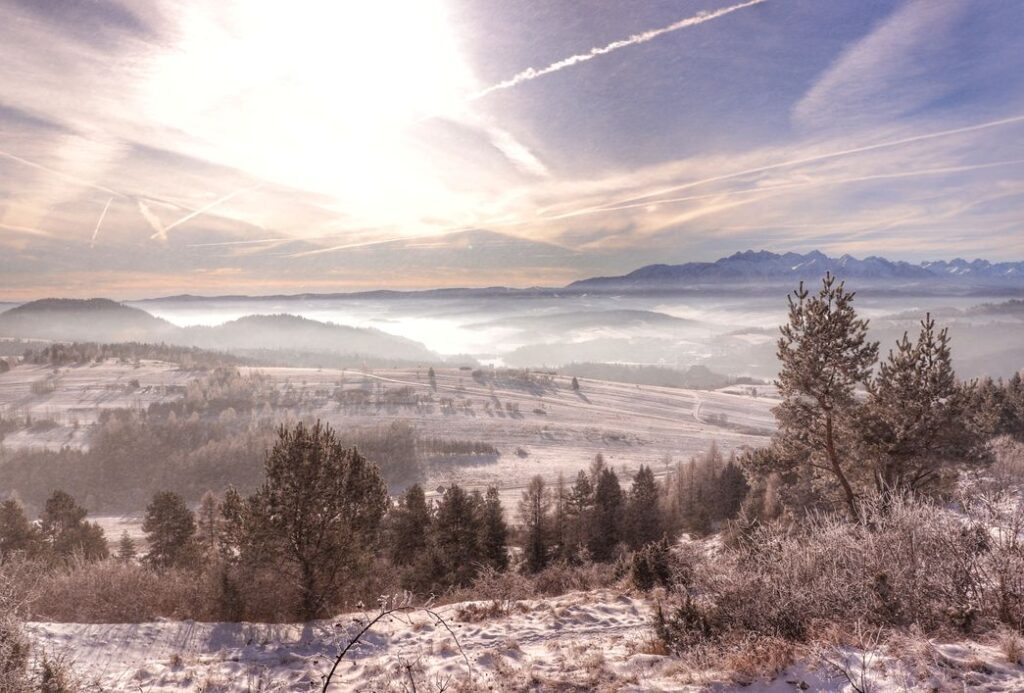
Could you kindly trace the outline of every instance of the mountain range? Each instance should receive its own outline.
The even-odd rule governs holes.
[[[713,284],[776,281],[816,281],[828,271],[841,279],[861,279],[873,284],[886,283],[971,286],[1024,287],[1024,262],[1005,262],[995,263],[985,260],[930,261],[917,264],[874,256],[858,259],[848,255],[833,259],[818,250],[803,254],[793,252],[781,253],[748,250],[711,262],[696,262],[674,265],[662,264],[648,265],[622,276],[597,277],[574,282],[567,288],[577,290],[599,290],[656,289]]]

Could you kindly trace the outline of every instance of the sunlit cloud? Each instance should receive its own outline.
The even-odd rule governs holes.
[[[875,252],[910,253],[909,235],[930,252],[1011,254],[1022,251],[1024,128],[1024,61],[1011,28],[1024,19],[1024,7],[1004,2],[981,14],[951,0],[910,0],[891,7],[852,8],[840,3],[702,0],[705,11],[683,19],[668,6],[604,5],[584,15],[557,5],[539,15],[514,2],[480,10],[448,0],[390,0],[374,3],[165,0],[119,5],[134,21],[109,22],[103,2],[86,6],[87,23],[72,27],[44,5],[1,0],[0,59],[0,239],[6,243],[3,290],[37,281],[55,286],[71,268],[93,278],[95,292],[126,290],[152,272],[165,285],[188,280],[342,288],[376,278],[381,286],[494,283],[499,269],[517,286],[633,269],[638,263],[708,259],[746,247],[856,249],[869,242]]]

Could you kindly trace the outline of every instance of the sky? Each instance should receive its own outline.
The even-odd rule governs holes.
[[[374,2],[299,0],[0,0],[0,301],[49,296],[104,296],[127,299],[174,294],[260,294],[451,286],[551,286],[594,275],[621,274],[648,263],[710,260],[749,248],[919,260],[946,258],[1024,259],[1024,8],[1020,0],[384,0]]]

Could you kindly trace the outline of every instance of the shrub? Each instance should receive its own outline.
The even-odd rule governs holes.
[[[648,591],[657,586],[668,586],[672,579],[672,572],[670,550],[667,540],[648,544],[631,555],[630,578],[633,585],[639,590]]]
[[[896,497],[884,505],[876,501],[862,504],[864,523],[849,523],[833,515],[810,516],[800,526],[762,526],[751,529],[735,546],[695,565],[693,584],[659,612],[654,627],[670,648],[677,652],[702,642],[722,642],[744,635],[775,637],[804,642],[820,624],[861,622],[880,627],[917,627],[930,634],[989,631],[1001,622],[1019,629],[1024,620],[1024,510],[980,502],[966,505],[958,512],[927,502]]]

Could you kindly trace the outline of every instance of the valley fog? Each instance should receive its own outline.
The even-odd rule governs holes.
[[[250,315],[290,314],[322,322],[371,328],[416,341],[442,357],[464,356],[486,365],[521,367],[556,367],[576,362],[603,362],[685,368],[699,364],[731,376],[774,377],[774,347],[778,326],[786,320],[785,293],[793,287],[772,284],[761,289],[745,288],[727,292],[706,291],[608,294],[540,292],[524,295],[461,295],[399,294],[380,296],[249,298],[172,298],[129,303],[177,326],[215,326]],[[954,335],[954,357],[967,376],[1008,376],[1016,371],[1015,346],[1024,335],[1024,326],[1018,314],[970,314],[975,307],[1006,302],[1006,296],[994,292],[963,295],[867,291],[858,292],[859,313],[872,321],[872,334],[887,347],[930,312],[941,316]]]

